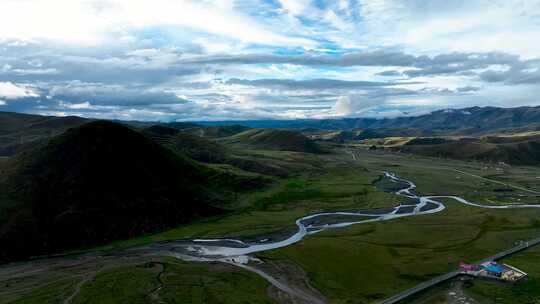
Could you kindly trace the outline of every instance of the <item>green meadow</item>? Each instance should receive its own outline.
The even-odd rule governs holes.
[[[288,262],[301,267],[307,274],[311,285],[321,292],[331,303],[373,303],[435,276],[455,269],[460,260],[475,261],[511,247],[515,241],[538,237],[540,233],[540,210],[493,210],[466,206],[449,199],[445,199],[446,210],[440,213],[358,225],[317,233],[292,246],[256,254],[263,259]],[[303,215],[323,211],[354,210],[395,206],[402,198],[382,191],[374,185],[383,170],[393,171],[417,184],[418,192],[424,195],[457,195],[479,203],[492,204],[505,204],[536,200],[537,196],[525,190],[499,191],[504,185],[454,171],[457,169],[505,183],[536,189],[533,182],[540,173],[540,169],[529,167],[504,168],[506,174],[478,163],[443,160],[414,156],[357,150],[357,161],[339,149],[335,153],[308,157],[309,169],[297,171],[286,178],[276,178],[272,185],[261,190],[239,194],[228,214],[196,221],[161,233],[116,242],[95,248],[78,250],[74,253],[90,250],[104,253],[157,241],[196,237],[229,237],[250,236],[295,229],[294,221]],[[141,262],[103,270],[82,285],[73,303],[115,303],[120,299],[129,299],[129,303],[165,302],[172,303],[272,303],[267,294],[268,283],[253,273],[219,264],[188,263],[167,257],[155,263]],[[9,303],[51,303],[74,290],[81,278],[75,275],[64,281],[60,280],[36,289],[25,290],[21,282],[11,282]],[[509,262],[532,274],[528,282],[510,287],[496,286],[496,293],[517,295],[521,291],[534,289],[540,276],[533,261],[538,254],[531,251],[512,258]],[[270,151],[253,151],[251,155],[263,155],[269,162],[273,158],[280,162],[287,158],[299,161],[299,154]],[[467,291],[481,297],[493,287],[488,283],[477,283]]]

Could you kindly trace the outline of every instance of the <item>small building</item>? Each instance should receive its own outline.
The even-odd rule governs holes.
[[[527,276],[528,274],[516,268],[506,264],[499,264],[493,261],[489,261],[478,265],[476,264],[468,264],[460,261],[460,270],[462,274],[470,275],[471,276],[504,281],[509,282],[514,282],[519,280]]]
[[[481,265],[482,269],[484,269],[489,275],[497,277],[501,277],[505,270],[502,266],[494,262],[488,262],[490,263],[485,263]]]
[[[468,264],[464,262],[460,262],[459,266],[461,271],[477,271],[479,270],[479,266],[475,264]]]

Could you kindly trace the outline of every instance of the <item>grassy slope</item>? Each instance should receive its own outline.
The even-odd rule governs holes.
[[[201,162],[212,163],[223,163],[228,156],[228,152],[227,149],[219,144],[199,136],[188,133],[164,126],[155,125],[145,129],[141,132],[156,142],[168,148],[177,153],[189,156],[191,158]]]
[[[236,134],[222,140],[225,143],[246,146],[256,149],[267,150],[273,150],[292,151],[310,153],[320,153],[322,152],[320,148],[317,144],[300,133],[286,130],[266,129],[252,129]]]
[[[180,155],[187,156],[197,161],[207,163],[228,165],[237,168],[241,170],[264,175],[284,177],[292,173],[297,170],[298,165],[287,159],[291,159],[290,154],[284,154],[286,160],[280,159],[275,155],[280,151],[269,151],[274,153],[258,153],[254,151],[244,149],[245,147],[238,148],[233,144],[229,144],[225,142],[220,143],[208,138],[205,138],[184,130],[179,130],[165,126],[156,125],[143,130],[143,134],[149,137],[156,142]],[[305,165],[310,166],[310,161],[305,162],[307,155],[299,162],[300,166]],[[248,184],[244,182],[244,187]]]
[[[402,152],[435,157],[474,161],[491,162],[503,162],[514,165],[537,165],[540,161],[540,138],[538,134],[533,132],[508,135],[503,134],[484,137],[472,138],[434,137],[429,138],[413,137],[385,137],[363,140],[362,143],[366,145],[373,145],[394,150],[398,150]]]
[[[526,141],[515,143],[509,143],[497,144],[483,141],[467,142],[457,142],[435,145],[405,145],[400,148],[402,152],[411,153],[429,156],[434,156],[459,159],[468,160],[477,160],[485,162],[503,162],[516,165],[534,165],[540,163],[540,143],[537,139],[533,141]]]
[[[8,167],[1,178],[0,218],[5,220],[0,227],[0,240],[7,249],[0,254],[0,259],[8,259],[54,251],[79,245],[106,241],[160,230],[191,220],[195,217],[216,213],[217,209],[209,206],[218,191],[208,180],[213,171],[184,158],[179,157],[136,132],[118,124],[107,122],[93,122],[70,131],[31,151],[9,161]]]
[[[231,136],[247,130],[250,128],[239,125],[229,125],[227,126],[206,126],[187,130],[189,133],[203,137],[210,138],[219,138]]]

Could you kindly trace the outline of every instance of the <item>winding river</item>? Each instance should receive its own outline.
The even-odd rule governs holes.
[[[233,261],[237,263],[245,263],[251,259],[248,255],[259,252],[285,247],[301,241],[305,237],[325,230],[378,221],[385,221],[405,217],[437,213],[445,210],[445,205],[436,199],[447,198],[453,199],[460,203],[476,207],[494,209],[527,208],[540,208],[540,205],[484,205],[471,202],[456,196],[420,196],[414,193],[416,185],[412,182],[402,178],[391,172],[383,172],[383,177],[396,184],[398,190],[394,193],[406,198],[407,202],[391,208],[376,209],[345,212],[326,212],[307,215],[296,220],[296,232],[271,238],[267,237],[244,239],[229,239],[225,238],[207,239],[196,239],[167,242],[168,251],[173,252],[175,256],[184,260],[209,261]]]
[[[456,196],[421,196],[414,193],[416,186],[413,182],[402,178],[391,172],[384,172],[382,177],[392,184],[396,194],[404,198],[405,203],[389,208],[342,212],[326,212],[307,215],[296,220],[296,230],[292,232],[277,234],[270,236],[261,236],[242,239],[221,238],[209,239],[194,239],[159,242],[151,245],[152,251],[171,256],[188,261],[213,262],[221,262],[231,264],[240,267],[258,274],[283,292],[304,300],[308,303],[325,303],[321,299],[308,294],[303,291],[290,286],[255,266],[263,262],[250,254],[285,247],[297,243],[306,237],[326,230],[379,221],[385,221],[404,217],[417,216],[442,212],[446,207],[439,199],[448,198],[469,206],[492,209],[531,208],[540,208],[540,205],[484,205],[471,202]]]

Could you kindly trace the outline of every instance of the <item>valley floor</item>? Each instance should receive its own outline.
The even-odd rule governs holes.
[[[230,265],[219,263],[190,263],[173,258],[123,253],[125,249],[158,241],[188,238],[231,237],[248,237],[266,233],[274,235],[295,229],[294,220],[304,215],[324,211],[384,208],[396,206],[403,198],[382,191],[375,186],[384,169],[415,182],[421,195],[458,195],[476,203],[489,205],[539,203],[540,167],[507,167],[341,147],[337,147],[335,153],[318,156],[318,170],[310,170],[281,179],[269,188],[237,197],[235,211],[228,215],[203,220],[158,234],[117,242],[98,248],[76,252],[71,256],[0,266],[0,303],[208,303],[292,303],[298,300],[278,290],[255,273]],[[256,257],[268,263],[266,271],[304,292],[315,294],[328,303],[371,303],[379,301],[431,278],[456,268],[460,261],[476,261],[513,246],[515,242],[540,236],[540,209],[483,209],[444,200],[447,209],[439,213],[364,224],[321,232],[288,247],[257,253]],[[540,251],[534,249],[510,258],[510,263],[528,272],[530,276],[528,281],[510,286],[474,281],[471,288],[467,282],[456,288],[455,282],[412,300],[427,303],[424,296],[445,303],[450,292],[461,293],[482,303],[493,303],[488,295],[509,299],[519,299],[511,303],[526,303],[531,299],[540,299],[537,286],[540,275],[534,261]],[[279,159],[288,158],[288,152],[261,152]]]

